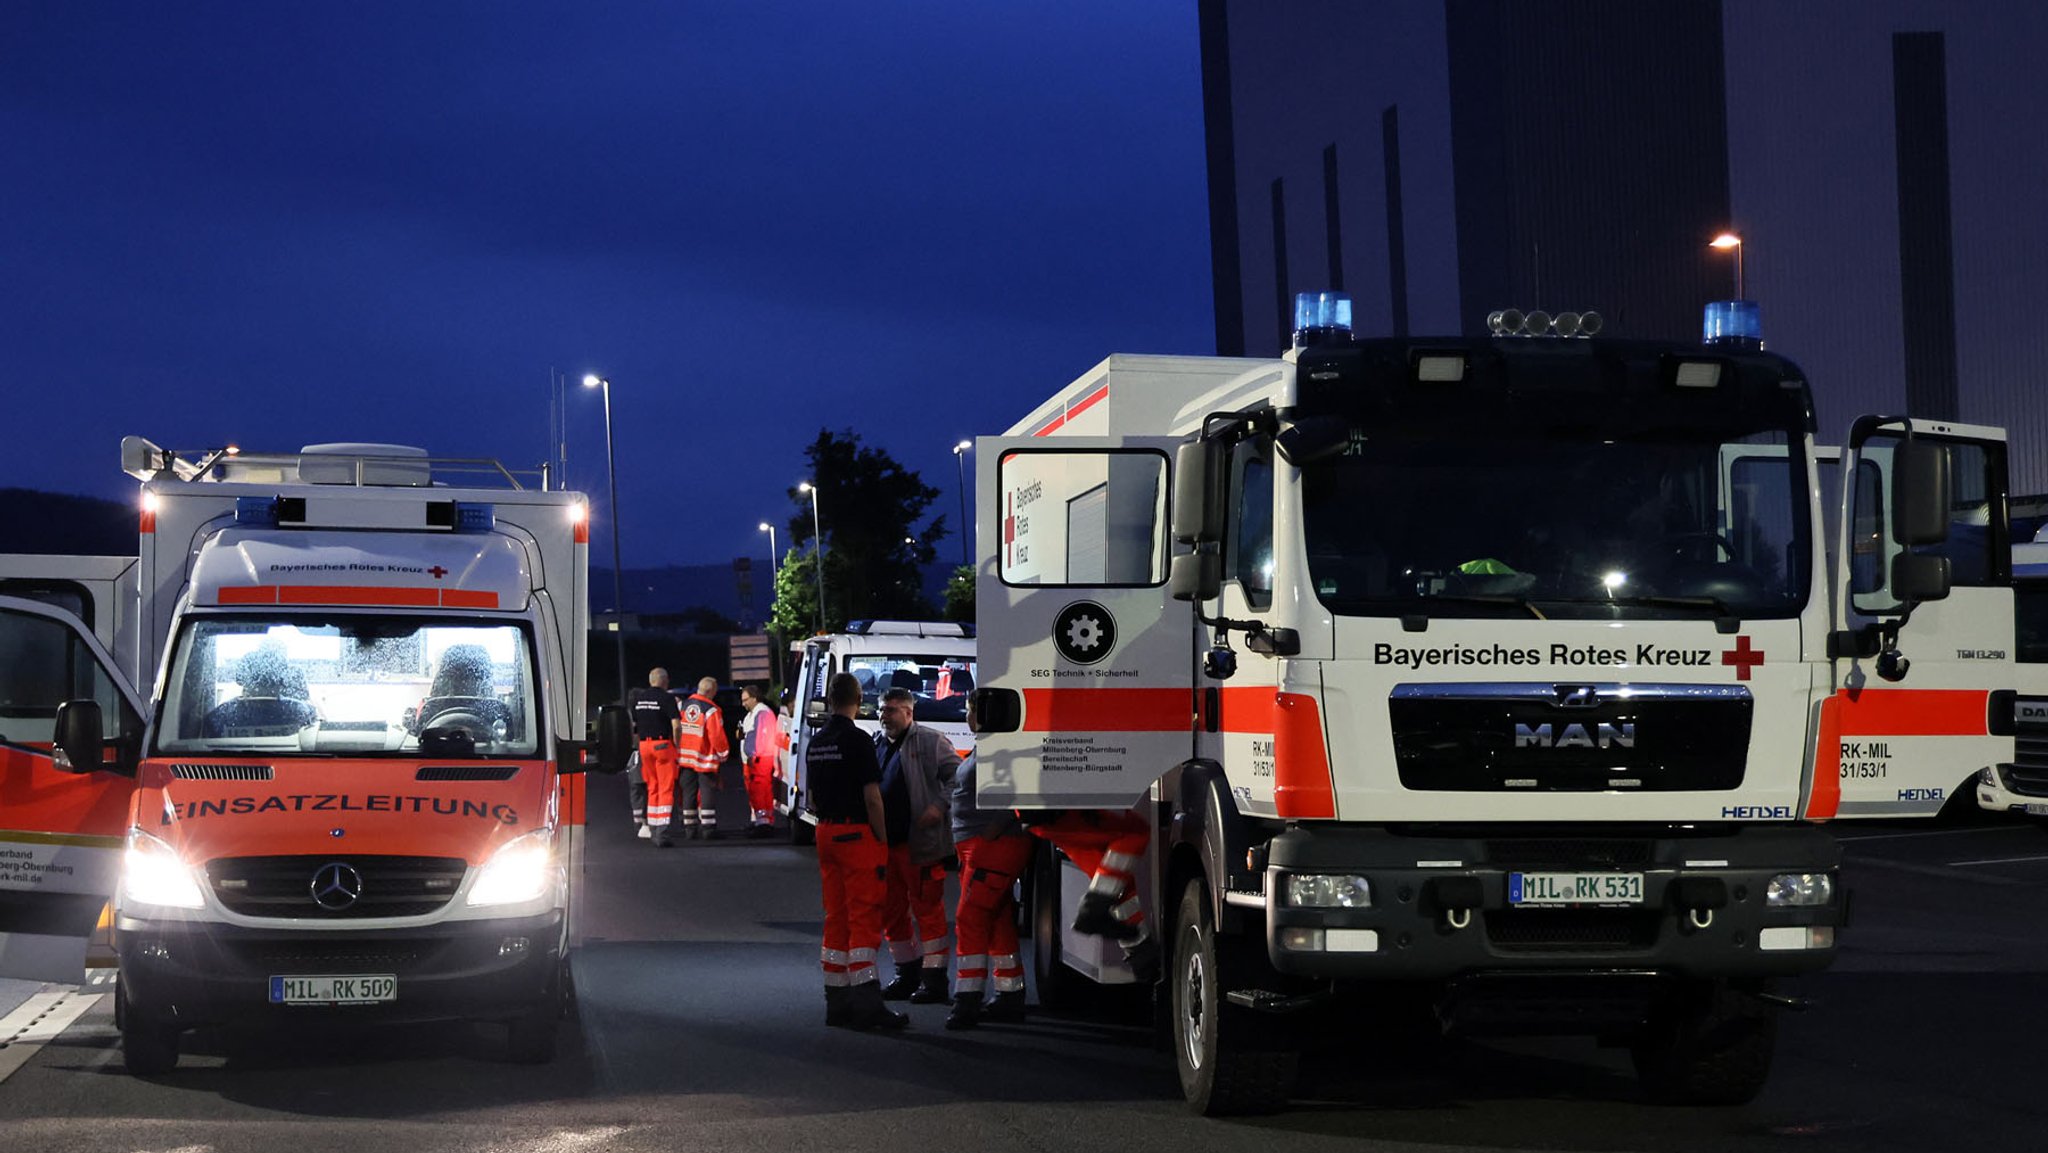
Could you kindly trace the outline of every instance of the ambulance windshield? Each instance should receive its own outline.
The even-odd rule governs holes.
[[[1319,599],[1334,611],[1362,615],[1603,619],[1794,616],[1806,603],[1811,544],[1803,438],[1789,429],[1727,423],[1720,428],[1667,423],[1635,428],[1597,419],[1552,424],[1481,417],[1454,428],[1435,424],[1357,428],[1344,455],[1305,467],[1302,488],[1309,573]]]
[[[518,625],[392,617],[236,617],[198,617],[183,631],[169,671],[157,752],[167,754],[495,756],[533,756],[540,742],[529,637]]]

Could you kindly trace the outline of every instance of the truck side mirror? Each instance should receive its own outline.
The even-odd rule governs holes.
[[[1902,553],[1894,557],[1891,576],[1891,592],[1902,603],[1909,604],[1944,599],[1951,589],[1951,563],[1948,557]]]
[[[624,771],[633,752],[635,744],[630,717],[624,705],[606,704],[598,707],[597,735],[598,769],[603,772],[616,774]]]
[[[1171,521],[1174,538],[1182,544],[1216,543],[1222,540],[1224,510],[1220,492],[1216,491],[1228,471],[1224,444],[1219,440],[1198,439],[1177,448]]]
[[[823,726],[827,718],[826,702],[822,699],[814,698],[807,700],[803,719],[806,727],[815,729]]]
[[[1198,601],[1212,599],[1220,593],[1222,561],[1219,554],[1198,552],[1174,555],[1169,563],[1168,592],[1174,599],[1182,601]]]
[[[60,771],[81,774],[91,773],[109,767],[104,762],[103,718],[99,704],[92,700],[73,700],[60,703],[56,711],[53,756],[54,767]]]
[[[1951,469],[1950,452],[1947,446],[1920,440],[1908,440],[1899,445],[1892,465],[1893,503],[1893,536],[1906,547],[1942,544],[1948,538],[1950,509],[1949,488]],[[1895,587],[1894,591],[1902,600],[1914,599],[1902,593]]]
[[[977,734],[1018,731],[1022,720],[1022,697],[1016,690],[993,688],[977,688],[969,694],[967,717],[969,730]]]

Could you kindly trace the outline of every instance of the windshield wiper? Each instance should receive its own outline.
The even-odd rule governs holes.
[[[1548,619],[1542,611],[1527,598],[1506,595],[1470,594],[1431,594],[1413,598],[1419,604],[1447,603],[1474,604],[1512,607],[1525,610],[1538,620]]]
[[[1669,607],[1713,610],[1717,615],[1728,617],[1736,615],[1726,602],[1716,597],[1705,595],[1641,595],[1611,596],[1604,601],[1588,600],[1581,603],[1605,603],[1654,607]]]

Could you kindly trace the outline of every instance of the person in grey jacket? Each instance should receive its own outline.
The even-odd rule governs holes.
[[[908,999],[915,1003],[946,1003],[950,945],[944,907],[945,866],[955,853],[949,816],[952,788],[960,758],[944,735],[914,722],[915,693],[896,687],[883,694],[880,711],[882,730],[877,739],[877,755],[883,767],[882,789],[889,857],[883,917],[885,935],[896,970],[894,979],[883,990],[886,999]]]

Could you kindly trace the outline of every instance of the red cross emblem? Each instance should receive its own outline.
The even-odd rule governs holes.
[[[1013,509],[1013,494],[1005,494],[1006,514],[1003,524],[1003,532],[1005,548],[1005,565],[1007,566],[1013,562],[1013,548],[1016,535],[1016,520]]]
[[[1735,649],[1721,653],[1722,664],[1736,667],[1738,679],[1744,681],[1751,680],[1751,669],[1764,663],[1765,653],[1761,650],[1752,650],[1750,640],[1746,634],[1738,636]]]
[[[426,571],[438,581],[447,574],[447,570],[437,564]]]

